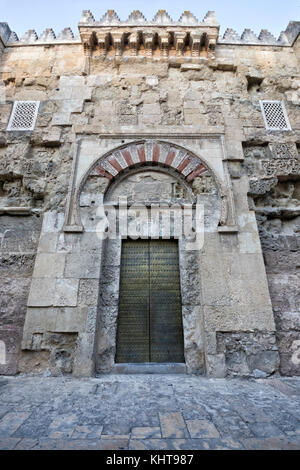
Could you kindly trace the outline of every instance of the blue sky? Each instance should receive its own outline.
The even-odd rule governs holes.
[[[183,2],[179,0],[153,0],[149,3],[135,0],[81,0],[0,0],[0,21],[8,22],[12,30],[16,31],[19,36],[23,35],[28,29],[35,29],[39,35],[46,27],[52,27],[57,34],[65,27],[71,26],[73,30],[77,35],[77,25],[83,9],[90,9],[98,21],[107,9],[114,9],[122,20],[126,19],[132,10],[140,9],[147,19],[152,19],[158,9],[166,9],[173,19],[178,19],[183,10],[190,10],[198,19],[202,19],[208,10],[215,10],[223,32],[227,27],[231,27],[241,34],[245,28],[251,28],[255,33],[259,33],[261,29],[267,29],[277,36],[287,25],[290,20],[300,20],[300,0],[210,0],[206,1],[192,0],[187,0]]]

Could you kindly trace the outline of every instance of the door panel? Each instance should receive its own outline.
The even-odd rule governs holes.
[[[122,248],[121,277],[116,362],[120,363],[167,362],[184,362],[183,336],[181,306],[180,283],[178,255],[178,244],[174,241],[124,241]]]
[[[151,241],[149,246],[150,256],[150,354],[151,362],[184,362],[183,341],[182,320],[180,286],[180,282],[178,256],[178,244],[174,241]]]
[[[122,245],[121,275],[117,341],[117,349],[116,362],[121,363],[140,363],[149,362],[149,247],[148,241],[140,241],[139,243],[128,241],[124,241]]]

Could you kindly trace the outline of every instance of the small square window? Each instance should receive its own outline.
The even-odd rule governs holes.
[[[7,128],[7,131],[30,131],[34,130],[38,113],[39,106],[40,102],[38,101],[15,101],[13,107]]]
[[[291,129],[290,123],[287,114],[284,103],[281,101],[268,101],[262,100],[264,101],[260,101],[261,110],[263,115],[264,120],[266,129],[272,131],[290,131]]]

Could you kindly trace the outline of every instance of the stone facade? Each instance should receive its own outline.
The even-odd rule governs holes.
[[[114,208],[120,223],[121,209],[116,200],[125,196],[130,203],[180,205],[201,203],[204,207],[204,244],[201,250],[186,250],[187,239],[179,240],[179,252],[185,360],[188,372],[218,377],[234,376],[267,377],[275,374],[300,375],[299,355],[300,341],[299,300],[300,91],[299,46],[300,22],[291,22],[277,41],[266,29],[258,37],[249,29],[240,36],[229,28],[221,39],[216,15],[209,11],[201,23],[189,12],[184,12],[178,21],[174,21],[161,9],[150,22],[137,10],[124,22],[113,11],[109,11],[97,22],[89,10],[83,12],[77,38],[68,27],[57,36],[48,28],[40,37],[31,29],[19,40],[6,23],[0,23],[0,219],[1,264],[0,339],[6,347],[6,363],[0,366],[2,374],[30,373],[89,375],[113,371],[115,360],[121,252],[121,239],[112,240],[98,236],[103,217],[96,209],[102,203]],[[6,130],[15,101],[39,101],[37,120],[32,131]],[[264,100],[284,102],[290,130],[267,130],[259,103]],[[161,238],[166,234],[159,223],[157,229]]]

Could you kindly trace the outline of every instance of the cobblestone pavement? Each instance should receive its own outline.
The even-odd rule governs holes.
[[[165,449],[169,450],[216,449],[300,449],[300,378],[281,378],[252,380],[232,379],[209,379],[201,377],[180,375],[104,375],[100,378],[81,379],[69,378],[35,377],[0,377],[0,449],[87,449],[114,450]]]

